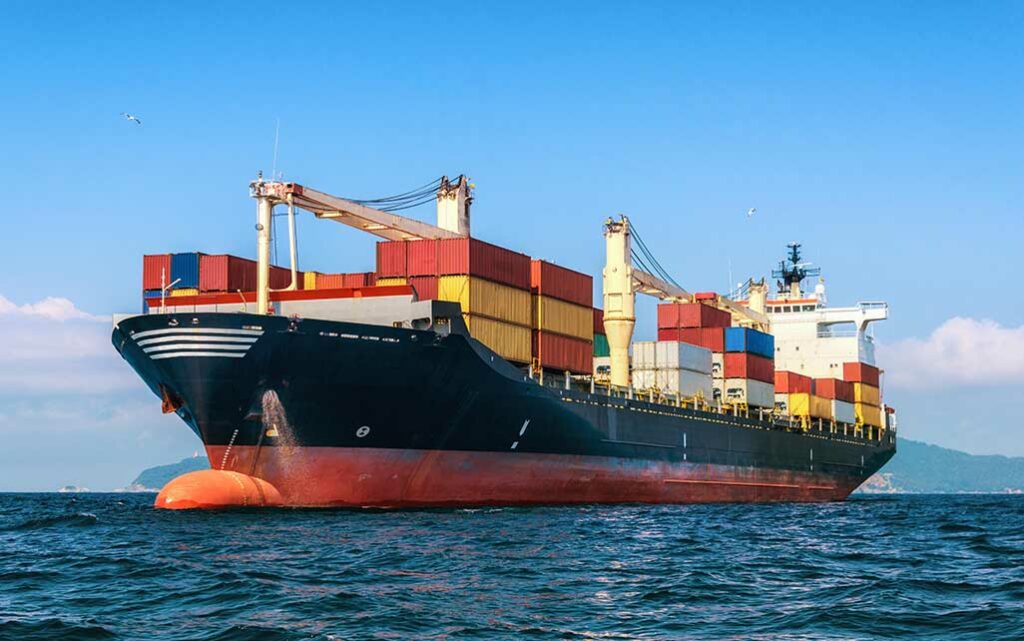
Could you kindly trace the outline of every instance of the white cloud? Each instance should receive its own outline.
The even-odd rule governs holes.
[[[956,386],[986,386],[1024,383],[1024,327],[1004,327],[993,321],[959,317],[955,317],[943,323],[926,338],[912,338],[878,346],[879,360],[886,372],[886,384],[909,388],[940,388]]]
[[[0,316],[39,317],[55,321],[84,320],[98,322],[107,321],[107,317],[93,315],[76,308],[72,301],[62,297],[48,297],[35,303],[30,303],[19,306],[0,294]]]
[[[110,338],[112,327],[108,319],[81,311],[70,300],[50,297],[35,303],[16,305],[0,294],[0,391],[6,395],[61,393],[101,393],[142,385],[113,348]]]

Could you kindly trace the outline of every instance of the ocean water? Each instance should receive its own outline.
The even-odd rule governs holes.
[[[152,495],[0,494],[0,639],[260,639],[1001,639],[1024,638],[1024,496],[905,496],[863,498],[825,505],[600,506],[564,508],[429,510],[399,512],[290,510],[209,512],[164,512],[151,509]]]

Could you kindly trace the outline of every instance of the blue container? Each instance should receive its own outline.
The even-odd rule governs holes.
[[[149,307],[147,301],[154,299],[159,299],[161,296],[161,290],[146,290],[143,292],[142,307],[142,313],[149,313]]]
[[[748,328],[731,327],[725,329],[725,352],[747,352],[770,359],[774,359],[775,348],[773,335]]]
[[[171,271],[170,282],[180,278],[180,281],[174,285],[174,289],[187,288],[199,288],[199,275],[200,253],[194,252],[189,253],[184,253],[172,254],[171,259]]]

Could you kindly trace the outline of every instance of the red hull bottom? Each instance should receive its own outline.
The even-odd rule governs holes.
[[[414,507],[606,503],[799,502],[842,501],[860,482],[852,478],[841,479],[817,473],[726,466],[548,454],[315,447],[244,447],[208,446],[207,453],[213,467],[250,474],[271,484],[280,494],[283,504],[291,506]]]

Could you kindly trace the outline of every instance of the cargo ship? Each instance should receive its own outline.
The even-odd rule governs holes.
[[[332,196],[298,184],[256,180],[249,186],[257,204],[257,260],[195,254],[147,256],[144,260],[144,314],[115,316],[112,344],[160,400],[164,411],[175,413],[202,439],[212,470],[186,474],[168,484],[156,498],[157,507],[303,506],[388,508],[544,504],[841,501],[895,454],[895,411],[883,404],[869,324],[887,317],[887,305],[874,303],[848,308],[827,308],[823,282],[805,295],[800,283],[816,274],[801,261],[796,245],[777,271],[780,292],[769,299],[766,282],[752,280],[732,294],[688,293],[657,266],[658,276],[634,264],[657,265],[627,217],[605,221],[604,310],[593,308],[590,276],[477,240],[469,234],[470,184],[462,177],[390,199],[360,201]],[[376,272],[326,275],[296,270],[294,220],[295,208],[378,235]],[[635,293],[659,296],[658,342],[632,342]],[[274,207],[288,207],[291,266],[279,269],[270,264]],[[395,215],[410,201],[437,200],[437,226]]]

